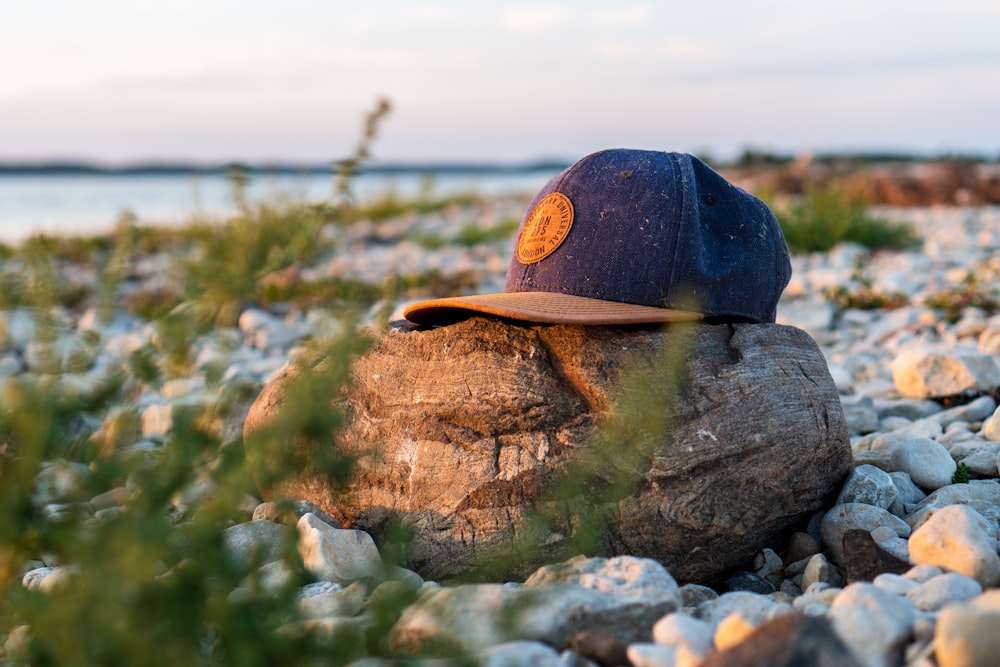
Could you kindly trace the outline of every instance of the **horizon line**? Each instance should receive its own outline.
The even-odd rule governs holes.
[[[210,161],[152,158],[112,164],[99,160],[80,158],[43,158],[39,159],[0,159],[0,176],[11,175],[135,175],[216,174],[238,169],[257,174],[262,173],[300,174],[305,173],[337,173],[340,168],[350,167],[351,159],[323,161],[305,160],[226,160]],[[522,173],[534,171],[561,170],[571,165],[574,161],[560,158],[539,158],[514,162],[498,160],[401,160],[373,161],[354,166],[355,173]],[[844,151],[804,152],[817,162],[852,160],[867,163],[937,161],[999,162],[1000,155],[991,157],[985,153],[948,151],[928,152],[918,151],[846,150]],[[710,164],[732,167],[750,164],[781,164],[791,162],[803,153],[746,149],[740,155],[728,160],[716,160],[709,155],[700,157]]]

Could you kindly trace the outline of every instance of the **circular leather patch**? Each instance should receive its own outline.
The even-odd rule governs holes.
[[[516,258],[523,264],[531,264],[539,262],[557,249],[566,238],[572,226],[574,218],[574,211],[572,203],[566,195],[558,192],[553,192],[543,198],[530,213],[518,238],[516,249]]]

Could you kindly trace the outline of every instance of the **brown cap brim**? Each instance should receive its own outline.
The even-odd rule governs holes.
[[[437,324],[453,322],[473,311],[524,321],[559,324],[614,325],[661,323],[702,319],[702,313],[631,304],[558,293],[538,292],[513,292],[437,299],[424,301],[407,306],[403,312],[405,319],[418,324]]]

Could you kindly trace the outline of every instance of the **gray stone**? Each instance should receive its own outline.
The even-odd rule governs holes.
[[[830,610],[830,619],[836,633],[865,667],[896,667],[901,663],[904,646],[911,633],[916,615],[914,607],[904,599],[886,592],[868,582],[857,582],[848,586],[835,598]]]
[[[881,526],[891,527],[899,537],[907,537],[910,533],[910,527],[906,522],[891,514],[887,510],[870,505],[858,503],[849,503],[835,506],[824,516],[821,529],[824,542],[828,548],[835,563],[844,565],[843,537],[848,530],[859,529],[871,531]]]
[[[997,402],[992,396],[987,395],[976,398],[968,403],[950,408],[937,413],[929,418],[946,427],[955,422],[961,421],[966,422],[979,422],[990,417],[997,408]]]
[[[896,471],[888,473],[898,493],[896,500],[889,508],[890,512],[899,517],[904,517],[910,512],[909,508],[925,499],[927,494],[915,484],[913,482],[908,473],[901,471]]]
[[[364,531],[337,529],[310,513],[306,513],[298,520],[297,527],[299,537],[298,550],[306,569],[316,578],[345,584],[367,578],[381,578],[385,572],[379,552],[371,536]]]
[[[35,319],[27,309],[0,310],[0,350],[24,350],[35,337]]]
[[[960,459],[959,463],[964,465],[974,474],[986,477],[998,477],[998,467],[997,460],[1000,455],[1000,442],[991,442],[973,441],[968,448],[968,453]]]
[[[352,617],[360,611],[367,598],[367,588],[362,582],[355,582],[346,587],[331,581],[322,581],[305,586],[300,590],[296,604],[300,613],[307,618],[318,618],[339,616],[344,617]]]
[[[909,553],[908,540],[902,537],[897,537],[881,539],[876,540],[877,546],[890,555],[904,563],[913,563]]]
[[[916,564],[900,576],[921,583],[925,582],[944,573],[940,567],[927,564]]]
[[[653,627],[652,631],[654,643],[672,647],[676,649],[683,647],[690,655],[704,657],[714,649],[713,638],[714,630],[712,625],[700,619],[692,617],[682,613],[670,613],[657,621]]]
[[[806,301],[799,300],[791,302],[783,302],[779,310],[777,320],[779,324],[797,327],[804,330],[814,337],[818,337],[831,329],[836,311],[834,305],[829,301]]]
[[[405,610],[391,632],[390,648],[405,653],[415,653],[431,645],[467,652],[474,652],[493,645],[512,640],[534,640],[557,646],[576,633],[588,630],[605,630],[628,642],[649,641],[651,628],[656,620],[680,607],[680,593],[669,574],[655,562],[627,557],[611,559],[579,557],[566,562],[542,568],[526,581],[524,586],[495,584],[463,585],[431,591]]]
[[[723,594],[716,599],[704,602],[698,608],[698,617],[711,625],[716,626],[726,618],[733,614],[737,614],[751,624],[755,626],[779,613],[783,613],[788,610],[789,606],[778,602],[766,595],[738,591]]]
[[[936,565],[950,571],[966,575],[975,579],[985,588],[995,586],[1000,580],[1000,558],[995,526],[991,525],[982,515],[966,505],[949,505],[932,513],[923,524],[914,530],[909,541],[910,553],[914,562]]]
[[[59,566],[44,566],[46,567],[35,568],[23,574],[21,582],[23,587],[28,590],[38,590],[43,580],[57,570]]]
[[[707,601],[716,599],[720,596],[715,590],[707,586],[689,583],[680,587],[679,592],[681,596],[683,607],[688,608],[697,607]]]
[[[968,391],[990,391],[1000,385],[1000,367],[992,356],[987,354],[966,352],[953,352],[930,349],[910,349],[897,356],[891,366],[894,383],[904,396],[920,398],[953,396]]]
[[[870,433],[879,430],[879,419],[871,397],[862,395],[855,397],[840,397],[848,432],[852,435]]]
[[[978,351],[984,353],[996,356],[1000,356],[1000,326],[993,325],[989,325],[980,335],[978,343]]]
[[[913,421],[929,417],[942,411],[940,403],[927,399],[906,398],[896,399],[879,398],[874,400],[874,405],[881,419],[889,417],[901,417]]]
[[[888,452],[891,471],[905,471],[917,485],[924,489],[935,490],[950,484],[957,465],[945,447],[933,439],[892,433],[880,436],[871,443],[872,451]]]
[[[784,557],[785,563],[791,563],[806,559],[811,556],[822,551],[823,545],[821,540],[806,532],[797,531],[790,537]],[[821,535],[821,523],[817,526],[816,533]]]
[[[268,562],[258,568],[256,574],[260,587],[267,591],[275,592],[283,590],[295,583],[301,573],[296,566],[283,560]],[[252,588],[254,583],[245,579],[242,585],[248,588]]]
[[[0,354],[0,377],[7,377],[16,375],[20,373],[24,370],[24,366],[19,354],[9,352]]]
[[[478,667],[565,667],[558,653],[552,648],[542,643],[535,641],[515,641],[500,644],[487,648],[478,655]]]
[[[905,595],[916,608],[922,611],[938,611],[947,604],[965,601],[980,595],[983,591],[982,585],[974,578],[954,572],[949,572],[929,579],[917,585]]]
[[[907,578],[901,575],[892,573],[881,573],[872,580],[872,584],[888,593],[899,596],[904,596],[911,591],[921,585],[912,579]]]
[[[999,408],[986,418],[982,426],[982,433],[985,438],[992,441],[1000,441],[1000,408]]]
[[[917,504],[906,518],[906,522],[913,528],[918,527],[934,511],[949,505],[959,504],[969,506],[990,521],[996,523],[1000,522],[1000,483],[994,479],[988,480],[972,480],[964,484],[954,484],[938,489]]]
[[[874,466],[868,465],[859,465],[854,468],[844,484],[835,504],[854,503],[863,503],[886,509],[892,506],[898,497],[899,493],[888,473]]]
[[[845,368],[837,364],[829,364],[828,369],[836,387],[839,393],[844,394],[848,394],[852,392],[854,385],[854,380],[852,374]]]
[[[820,583],[835,587],[841,587],[846,583],[843,576],[838,569],[829,562],[823,554],[817,554],[809,558],[809,559],[802,573],[802,578],[800,586],[807,591],[813,584]]]
[[[336,528],[342,527],[339,521],[325,512],[315,504],[304,500],[282,499],[259,504],[253,511],[253,520],[264,519],[288,525],[295,526],[304,514],[311,513],[319,519]]]
[[[775,592],[775,585],[763,578],[755,572],[738,571],[724,577],[719,585],[727,591],[742,591],[760,594],[769,594]]]
[[[88,483],[93,477],[93,473],[86,465],[82,463],[59,459],[43,463],[39,472],[35,478],[35,490],[32,496],[32,502],[39,507],[57,502],[74,500],[84,491]]]
[[[935,440],[943,435],[944,431],[943,426],[938,422],[932,419],[921,419],[913,422],[898,430],[897,434],[919,438]]]
[[[432,579],[471,572],[485,557],[510,571],[490,573],[489,577],[520,578],[546,560],[578,553],[573,537],[577,526],[598,532],[594,555],[634,555],[658,559],[681,581],[706,581],[749,560],[762,547],[781,541],[798,521],[818,510],[831,490],[846,476],[851,464],[842,409],[821,352],[802,331],[776,325],[697,325],[660,330],[601,327],[521,325],[475,317],[452,325],[424,331],[389,330],[354,366],[354,382],[346,401],[350,419],[336,440],[340,452],[357,459],[354,474],[346,485],[337,486],[312,460],[318,457],[314,442],[262,438],[306,369],[296,367],[261,393],[246,420],[247,455],[265,469],[274,452],[303,457],[302,470],[275,488],[262,487],[263,498],[294,497],[312,501],[346,525],[365,530],[381,542],[398,524],[411,533],[404,565]],[[513,558],[505,553],[516,529],[535,508],[549,520],[539,547]],[[553,485],[571,470],[572,486],[590,489],[622,489],[620,499],[581,490],[576,498],[555,502]],[[687,379],[678,388],[661,364],[683,345]],[[620,423],[629,446],[596,441],[600,423]],[[624,378],[634,379],[639,409],[616,398]],[[582,514],[611,519],[592,527]]]
[[[677,667],[677,649],[672,646],[641,642],[629,644],[627,651],[627,657],[630,664],[634,667]]]
[[[288,527],[269,521],[250,521],[231,526],[223,531],[223,542],[227,554],[240,569],[247,569],[281,559],[291,532]]]
[[[981,667],[995,664],[1000,653],[1000,590],[990,590],[964,604],[948,605],[940,611],[934,633],[935,658],[939,667]]]

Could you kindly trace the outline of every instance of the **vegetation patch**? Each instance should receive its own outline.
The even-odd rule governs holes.
[[[794,252],[828,251],[840,242],[855,242],[873,250],[882,249],[904,249],[914,245],[919,240],[909,226],[873,216],[865,200],[860,195],[850,195],[837,184],[807,189],[801,196],[778,200],[775,196],[763,196],[768,199],[778,219],[789,247]]]
[[[967,308],[976,308],[982,310],[985,314],[990,315],[1000,312],[1000,295],[996,289],[983,285],[976,276],[976,271],[971,271],[962,283],[950,289],[942,290],[927,296],[924,304],[931,308],[942,311],[946,319],[952,323],[957,322]]]

